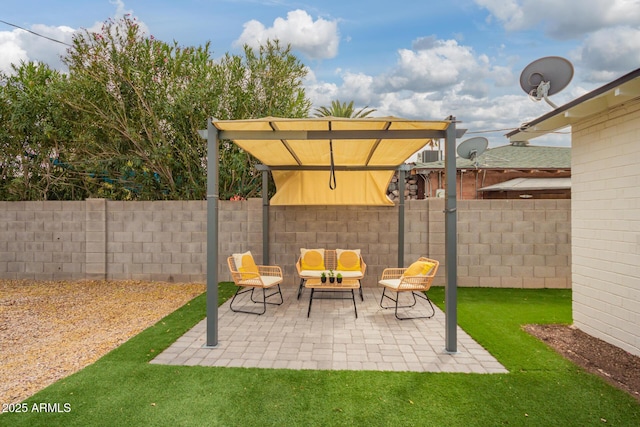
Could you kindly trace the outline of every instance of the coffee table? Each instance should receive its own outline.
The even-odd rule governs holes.
[[[308,279],[305,283],[305,287],[311,289],[310,295],[308,312],[307,317],[309,317],[313,299],[352,299],[354,306],[355,317],[358,318],[354,290],[359,289],[360,287],[360,281],[356,279],[343,279],[341,284],[337,282],[332,283],[328,280],[324,283],[319,279]],[[319,296],[315,293],[350,293],[350,296]]]

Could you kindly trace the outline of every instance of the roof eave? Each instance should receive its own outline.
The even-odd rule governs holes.
[[[593,115],[640,96],[640,68],[639,68],[613,81],[543,115],[523,125],[517,129],[505,135],[511,141],[525,141],[559,130],[587,117]]]

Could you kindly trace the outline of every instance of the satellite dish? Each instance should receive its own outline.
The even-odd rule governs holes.
[[[573,77],[574,69],[571,63],[564,58],[555,56],[550,56],[541,58],[529,64],[522,72],[520,76],[520,84],[523,90],[535,101],[539,101],[543,99],[554,108],[558,107],[547,98],[549,96],[559,92],[567,86]]]
[[[481,137],[475,137],[466,140],[461,143],[457,148],[457,152],[460,157],[471,160],[476,162],[477,157],[481,155],[488,147],[488,142],[487,138]]]

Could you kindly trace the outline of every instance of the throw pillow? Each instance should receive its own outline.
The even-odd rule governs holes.
[[[416,261],[409,266],[404,272],[403,276],[423,276],[427,275],[430,270],[436,265],[430,262],[424,261]]]
[[[237,269],[240,273],[259,273],[259,270],[254,260],[250,251],[243,253],[233,254],[234,261]],[[254,278],[256,278],[256,274],[242,274],[241,276],[243,280]]]
[[[337,270],[346,271],[361,271],[360,258],[360,250],[352,250],[336,249],[337,263]]]
[[[301,270],[325,270],[324,255],[324,249],[309,249],[301,248]]]

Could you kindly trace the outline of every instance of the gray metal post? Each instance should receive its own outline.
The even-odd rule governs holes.
[[[219,172],[218,131],[213,125],[211,119],[208,119],[207,126],[207,240],[207,285],[206,308],[207,325],[206,338],[206,347],[214,347],[218,345],[218,230]]]
[[[457,227],[456,184],[456,133],[455,118],[451,117],[452,121],[446,131],[445,144],[445,174],[446,184],[445,217],[445,249],[446,259],[445,274],[446,278],[445,299],[445,344],[447,353],[457,353]]]
[[[268,179],[269,173],[268,169],[262,169],[262,193],[263,215],[262,221],[263,225],[263,265],[270,265],[269,240],[269,208],[268,185]]]
[[[398,174],[399,204],[398,233],[398,263],[397,268],[404,268],[404,259],[405,215],[405,169],[401,166],[398,170]]]

